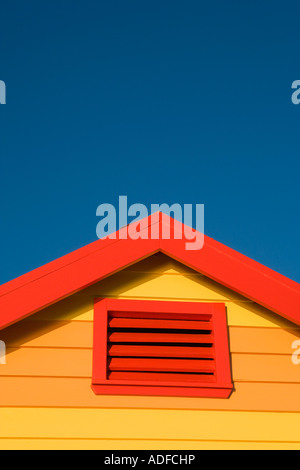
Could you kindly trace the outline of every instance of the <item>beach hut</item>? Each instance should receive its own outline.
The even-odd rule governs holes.
[[[0,363],[0,449],[300,449],[300,366],[297,354],[300,343],[300,288],[299,284],[206,236],[202,250],[186,250],[185,240],[174,235],[183,225],[160,213],[158,222],[159,236],[155,238],[141,236],[134,240],[124,236],[124,229],[113,239],[100,240],[22,276],[0,287],[0,336],[2,356]],[[148,232],[153,222],[150,216],[141,226]],[[164,227],[170,229],[171,236],[167,239],[160,235]]]

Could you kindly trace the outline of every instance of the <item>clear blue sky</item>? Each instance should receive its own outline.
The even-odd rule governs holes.
[[[291,83],[300,78],[300,1],[273,1],[127,0],[52,0],[48,3],[37,0],[10,0],[1,3],[0,30],[0,78],[7,84],[7,105],[0,107],[0,195],[1,199],[0,230],[0,284],[97,239],[96,238],[96,207],[103,202],[117,204],[118,195],[128,195],[128,203],[205,203],[206,234],[299,282],[300,278],[299,230],[300,107],[291,103]]]

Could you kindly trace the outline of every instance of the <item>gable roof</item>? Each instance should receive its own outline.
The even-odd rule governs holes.
[[[0,330],[93,284],[139,261],[156,253],[161,252],[215,281],[289,320],[300,325],[300,284],[280,274],[204,235],[204,245],[202,249],[188,251],[185,247],[187,238],[175,239],[174,232],[183,233],[184,225],[161,212],[135,223],[135,228],[141,232],[149,230],[156,224],[160,234],[158,238],[136,239],[126,238],[127,226],[116,232],[115,239],[101,239],[0,286]],[[164,239],[161,235],[163,228],[170,230],[171,235],[170,239]]]

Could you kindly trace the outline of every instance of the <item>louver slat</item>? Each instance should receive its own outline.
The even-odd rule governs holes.
[[[176,343],[184,343],[213,344],[213,334],[208,334],[203,335],[201,334],[186,334],[166,333],[147,333],[115,332],[108,332],[108,341],[115,343]]]
[[[192,314],[168,313],[164,312],[160,313],[155,312],[151,313],[147,312],[122,312],[114,311],[110,313],[110,318],[118,318],[141,319],[148,319],[171,320],[181,320],[188,321],[186,320],[199,321],[211,321],[212,315],[206,314]]]
[[[181,374],[171,373],[153,373],[131,372],[110,372],[108,376],[108,380],[125,381],[156,381],[171,382],[176,383],[181,382],[188,383],[186,382],[207,383],[214,383],[216,378],[212,375]]]
[[[109,321],[109,328],[131,328],[135,329],[140,328],[145,328],[154,329],[152,328],[162,329],[201,330],[203,331],[212,329],[212,323],[208,321],[195,321],[173,320],[151,319],[113,318]]]
[[[151,371],[155,372],[159,371],[166,372],[180,372],[187,373],[185,372],[204,373],[213,373],[215,370],[215,365],[213,360],[199,360],[177,359],[160,359],[120,358],[113,358],[108,361],[108,369],[111,371]]]
[[[172,357],[201,358],[209,358],[213,359],[215,355],[214,348],[210,347],[202,347],[168,346],[128,345],[108,344],[108,356],[113,357]]]

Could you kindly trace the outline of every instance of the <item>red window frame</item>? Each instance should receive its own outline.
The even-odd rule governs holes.
[[[228,398],[233,390],[233,385],[231,377],[231,370],[228,337],[226,310],[224,303],[193,302],[124,300],[118,299],[95,299],[94,312],[94,331],[92,388],[96,395],[137,395],[160,396],[179,396],[202,397]],[[215,375],[215,383],[200,382],[196,384],[190,382],[170,383],[158,381],[112,380],[107,378],[107,361],[108,320],[109,312],[155,313],[168,314],[171,320],[173,314],[194,315],[211,315],[216,368]]]

